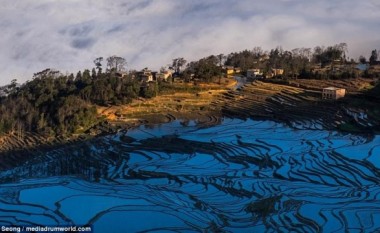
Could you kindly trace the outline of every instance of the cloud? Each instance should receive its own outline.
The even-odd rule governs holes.
[[[47,68],[54,68],[66,72],[74,72],[95,66],[91,63],[96,57],[118,55],[127,59],[129,69],[140,69],[146,67],[157,69],[170,63],[174,57],[184,57],[188,62],[211,54],[228,53],[260,46],[267,50],[280,45],[285,49],[292,49],[298,47],[314,47],[318,45],[331,45],[346,41],[349,47],[349,56],[356,59],[360,55],[369,56],[371,49],[380,49],[380,40],[379,36],[380,4],[375,0],[339,0],[333,1],[325,0],[315,1],[293,0],[198,0],[188,1],[166,0],[109,0],[72,0],[64,1],[42,0],[3,0],[0,9],[0,29],[2,33],[0,40],[0,86],[15,78],[22,82],[32,78],[32,74]]]
[[[94,44],[95,40],[94,38],[79,38],[81,39],[76,39],[72,40],[71,45],[73,48],[78,49],[85,49],[89,48]]]

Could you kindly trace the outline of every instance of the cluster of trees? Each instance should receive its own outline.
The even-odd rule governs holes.
[[[313,66],[318,65],[323,68],[334,61],[346,61],[347,44],[341,43],[336,45],[327,47],[319,46],[315,47],[313,51],[311,48],[297,48],[290,51],[284,50],[280,47],[273,49],[268,52],[264,52],[260,47],[255,47],[252,51],[247,50],[237,53],[232,53],[228,55],[225,64],[240,67],[244,71],[253,68],[258,68],[262,70],[266,73],[273,68],[279,69],[284,69],[284,76],[293,77],[308,77],[312,76],[311,70]]]
[[[95,67],[92,71],[88,70],[80,71],[75,75],[64,75],[57,71],[49,69],[44,70],[35,74],[32,80],[27,82],[20,86],[13,80],[11,84],[7,86],[6,91],[7,96],[0,97],[0,135],[6,133],[13,131],[25,131],[36,132],[48,135],[70,135],[87,129],[99,121],[94,104],[102,105],[130,103],[133,99],[141,96],[146,97],[150,97],[154,95],[149,92],[150,88],[141,88],[141,83],[137,80],[132,78],[133,73],[129,74],[125,78],[120,78],[117,73],[125,70],[126,61],[120,57],[114,56],[107,59],[107,65],[106,72],[102,72],[102,64],[103,58],[98,58],[94,60]]]
[[[322,46],[317,46],[313,49],[309,48],[297,48],[290,51],[278,47],[269,51],[265,51],[260,47],[255,47],[251,50],[245,50],[238,52],[234,52],[227,55],[221,54],[208,56],[197,61],[188,63],[183,73],[184,80],[188,80],[191,74],[205,81],[210,81],[222,75],[222,67],[227,66],[239,67],[243,73],[250,69],[261,69],[265,74],[270,72],[272,68],[281,69],[285,70],[282,77],[297,78],[311,78],[324,79],[353,78],[358,76],[359,74],[355,67],[355,62],[352,58],[350,61],[347,57],[348,48],[346,43],[340,43],[335,45],[326,47]],[[369,61],[370,66],[376,64],[378,57],[377,51],[373,49]],[[366,62],[362,55],[359,60],[364,63]]]
[[[14,80],[5,90],[1,89],[0,94],[6,92],[6,96],[0,97],[0,134],[16,130],[38,132],[48,135],[63,134],[71,134],[87,129],[98,121],[94,104],[101,105],[113,105],[130,103],[134,99],[140,97],[149,98],[154,96],[161,91],[166,91],[171,88],[169,83],[162,83],[146,84],[136,79],[136,72],[125,72],[127,63],[123,57],[113,56],[106,59],[106,67],[103,72],[102,66],[103,58],[99,57],[94,60],[95,67],[91,70],[80,71],[76,74],[64,75],[57,71],[49,69],[34,74],[34,78],[20,86]],[[280,46],[265,53],[260,47],[235,53],[212,55],[189,63],[185,66],[186,62],[185,58],[174,58],[171,67],[177,76],[182,77],[186,82],[194,78],[207,82],[214,81],[224,75],[224,66],[230,66],[239,67],[243,73],[249,69],[260,69],[265,73],[275,68],[284,70],[283,77],[316,78],[347,78],[354,77],[358,74],[346,70],[340,73],[332,72],[317,73],[312,70],[316,68],[330,67],[335,62],[342,64],[353,64],[346,58],[347,46],[344,42],[336,45],[326,47],[318,46],[313,49],[307,48],[297,48],[290,51],[283,50]],[[370,65],[378,64],[378,50],[373,50],[369,59]],[[366,60],[362,55],[359,61],[366,64]]]
[[[371,55],[369,59],[369,64],[372,65],[376,64],[378,60],[378,54],[377,50],[372,50]]]
[[[216,56],[212,55],[211,56],[204,58],[194,62],[190,62],[184,72],[184,77],[185,81],[189,80],[191,78],[191,74],[198,78],[202,79],[202,81],[211,82],[215,77],[219,77],[223,75],[223,71],[222,67],[220,63],[220,59]]]
[[[374,51],[373,49],[369,58],[369,59],[368,63],[366,58],[367,57],[365,57],[361,55],[359,58],[359,62],[363,64],[370,63],[368,64],[373,65],[377,64],[379,55],[380,51],[379,53],[376,49]]]
[[[333,46],[329,46],[326,48],[318,46],[314,48],[313,58],[315,63],[320,63],[322,67],[329,64],[334,61],[346,61],[347,44],[345,43],[341,43]]]
[[[177,58],[173,59],[172,65],[171,67],[174,71],[177,75],[178,74],[181,72],[181,68],[188,62],[185,59],[180,57],[181,58]]]
[[[0,106],[0,134],[12,131],[25,131],[38,132],[46,135],[63,134],[71,134],[88,127],[96,121],[96,109],[92,107],[85,101],[79,97],[76,93],[78,91],[76,87],[77,83],[72,77],[60,76],[55,72],[48,69],[35,75],[34,79],[19,87],[12,88],[7,97],[1,99]]]

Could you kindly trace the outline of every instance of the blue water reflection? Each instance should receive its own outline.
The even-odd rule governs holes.
[[[23,164],[0,173],[0,225],[92,225],[95,232],[264,232],[292,231],[306,232],[377,231],[380,227],[380,192],[380,136],[370,139],[360,136],[320,130],[296,130],[276,122],[230,119],[224,119],[220,124],[210,127],[201,127],[193,122],[182,124],[178,121],[154,127],[142,127],[78,144],[61,147],[39,154],[25,154],[30,158]]]

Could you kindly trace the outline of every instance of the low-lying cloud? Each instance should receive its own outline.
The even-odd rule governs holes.
[[[251,49],[256,46],[261,46],[266,50],[282,45],[285,50],[300,47],[314,47],[318,45],[331,45],[346,41],[349,47],[349,56],[356,59],[361,55],[369,56],[371,50],[380,48],[379,24],[380,18],[380,4],[375,0],[338,0],[334,1],[326,0],[315,1],[293,0],[206,0],[181,1],[173,0],[112,0],[73,0],[67,1],[35,0],[3,0],[0,9],[0,29],[2,33],[0,40],[0,85],[8,83],[15,78],[22,82],[32,78],[32,74],[47,68],[54,68],[64,72],[72,72],[94,67],[93,60],[100,56],[107,57],[113,55],[125,57],[128,62],[128,69],[140,69],[146,67],[157,69],[170,63],[174,57],[184,57],[188,62],[211,54],[228,53],[245,49]]]

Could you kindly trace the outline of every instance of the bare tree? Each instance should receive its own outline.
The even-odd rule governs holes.
[[[257,58],[257,59],[261,57],[264,53],[263,49],[260,47],[257,46],[253,48],[252,52],[255,58]]]
[[[183,58],[176,58],[174,59],[173,60],[172,67],[173,67],[176,73],[179,73],[180,72],[182,67],[186,64],[187,61]]]
[[[312,57],[312,53],[311,48],[303,48],[303,52],[304,56],[309,60],[307,61],[310,61]]]
[[[102,65],[103,57],[99,57],[97,58],[93,61],[95,65],[97,70],[98,70],[98,73],[101,73],[102,69]]]
[[[300,48],[296,48],[292,50],[291,49],[292,56],[296,57],[301,56],[302,56],[301,53],[302,50]]]
[[[343,56],[342,55],[343,59],[346,59],[346,55],[348,52],[348,48],[347,43],[342,42],[344,43],[339,43],[337,46],[338,50],[341,51]]]
[[[33,77],[36,78],[44,78],[49,77],[56,78],[60,76],[62,74],[57,70],[55,70],[53,69],[48,68],[46,69],[36,73],[34,73]]]
[[[217,55],[217,57],[219,62],[219,66],[222,67],[223,64],[225,59],[226,59],[226,56],[224,54],[221,54]]]
[[[107,72],[115,71],[116,72],[121,72],[125,70],[126,68],[127,63],[125,59],[121,57],[114,55],[115,56],[108,57],[107,60]]]

